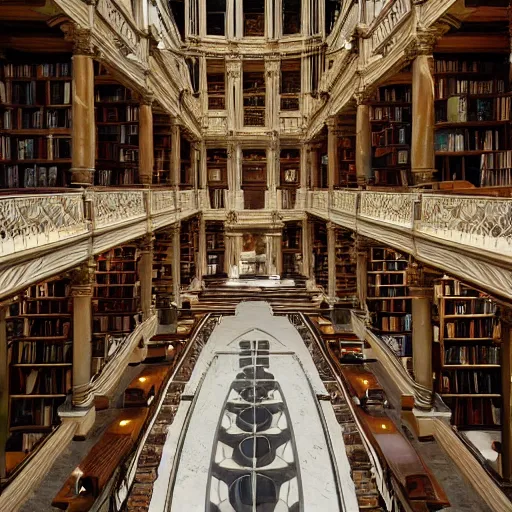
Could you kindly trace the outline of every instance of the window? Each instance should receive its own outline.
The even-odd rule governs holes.
[[[266,91],[265,84],[264,63],[261,61],[244,62],[243,69],[243,87],[244,121],[244,126],[265,126],[265,99]]]
[[[263,0],[255,1],[257,0],[243,0],[243,12],[244,36],[265,36],[265,1]]]
[[[299,100],[301,89],[301,62],[298,58],[291,60],[283,60],[281,63],[281,75],[280,92],[281,96],[280,105],[281,110],[286,111],[294,111],[299,110]]]
[[[221,110],[225,109],[225,64],[224,60],[211,60],[207,60],[207,80],[208,102],[208,110]]]
[[[327,0],[325,6],[325,33],[328,34],[331,32],[335,24],[340,13],[340,0]]]
[[[301,0],[283,0],[283,35],[295,34],[300,33],[301,29]]]
[[[185,37],[185,19],[184,0],[171,0],[169,3],[171,9],[172,15],[176,24],[178,31],[182,39],[186,38]]]
[[[206,21],[206,31],[207,35],[224,36],[226,31],[225,25],[226,9],[226,0],[206,0],[206,7],[207,16]]]
[[[187,58],[186,61],[189,71],[190,78],[193,91],[194,95],[199,93],[199,59],[193,57],[191,58]]]

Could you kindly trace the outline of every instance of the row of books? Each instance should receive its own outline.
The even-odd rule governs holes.
[[[2,129],[10,130],[11,129],[44,129],[67,128],[71,128],[71,109],[45,109],[42,107],[37,110],[18,108],[5,110],[2,117]]]
[[[124,298],[123,300],[119,300],[115,298],[94,298],[92,302],[93,314],[109,313],[117,313],[121,314],[126,313],[131,313],[138,308],[138,297],[133,298]]]
[[[133,285],[101,285],[95,287],[95,298],[133,298],[138,296],[138,283]]]
[[[412,90],[410,86],[406,86],[404,87],[381,87],[377,89],[376,97],[376,101],[383,102],[412,102]]]
[[[131,332],[131,328],[133,323],[133,319],[131,315],[127,316],[103,316],[95,315],[93,318],[93,331],[96,333],[106,333],[110,331],[125,332]]]
[[[376,286],[385,285],[396,285],[405,286],[405,272],[403,273],[386,273],[370,274],[368,275],[369,283]]]
[[[471,72],[475,73],[486,73],[503,72],[503,63],[500,63],[487,60],[472,60],[450,59],[435,59],[435,73],[442,73],[446,72],[461,73]]]
[[[400,144],[404,145],[409,143],[410,134],[410,130],[406,129],[405,127],[401,127],[397,129],[393,126],[392,126],[379,131],[372,131],[371,138],[372,136],[372,146],[376,147],[379,146],[387,146],[395,144]]]
[[[409,312],[408,314],[397,316],[391,316],[385,315],[380,318],[380,322],[379,327],[382,331],[388,331],[397,332],[410,331],[412,327],[412,316]]]
[[[470,300],[449,300],[445,301],[445,314],[451,315],[454,314],[464,315],[485,314],[494,314],[497,310],[497,304],[490,299],[486,298],[480,298],[482,299]]]
[[[404,165],[408,164],[409,160],[409,149],[398,149],[395,147],[391,147],[379,147],[375,148],[374,153],[374,167],[386,167],[400,165]],[[380,161],[376,161],[376,159],[380,159]]]
[[[98,127],[98,135],[99,143],[106,142],[116,142],[123,144],[138,145],[138,138],[139,128],[137,124],[126,125],[125,123],[120,125],[102,125]]]
[[[472,151],[494,151],[500,149],[500,135],[498,130],[489,130],[466,129],[462,130],[440,130],[435,133],[435,150],[445,152]]]
[[[488,318],[464,319],[460,318],[450,322],[446,322],[445,327],[445,337],[450,338],[486,338],[499,339],[501,334],[500,325],[494,318]]]
[[[480,179],[480,186],[512,186],[512,168],[504,169],[487,169],[483,168],[481,171]]]
[[[20,176],[20,169],[18,165],[6,166],[4,170],[5,174],[5,186],[8,188],[20,188],[20,182],[24,188],[41,187],[56,187],[58,178],[58,170],[56,166],[52,166],[48,168],[43,166],[35,166],[22,169]]]
[[[95,175],[95,179],[96,185],[102,186],[119,185],[130,185],[135,184],[136,180],[137,173],[135,169],[130,168],[128,169],[120,169],[115,171],[102,169],[96,170]]]
[[[4,76],[7,78],[45,78],[54,77],[56,78],[71,77],[72,69],[71,62],[65,62],[63,63],[46,63],[37,65],[35,64],[17,64],[9,63],[4,65]]]
[[[497,426],[501,426],[501,408],[494,405],[493,400],[484,398],[456,398],[454,407],[453,420],[456,425],[469,426],[481,426],[486,425]]]
[[[105,160],[112,160],[116,162],[138,162],[139,150],[137,149],[128,149],[117,143],[111,142],[99,141],[97,148],[97,155],[98,159]]]
[[[96,88],[95,95],[95,102],[102,103],[108,103],[113,102],[113,103],[129,101],[134,101],[134,96],[130,89],[128,89],[122,86],[100,86]]]
[[[67,338],[70,334],[70,321],[59,318],[43,319],[45,318],[34,318],[28,317],[25,326],[25,336],[30,337],[63,337]]]
[[[472,95],[489,94],[500,94],[505,92],[505,81],[501,79],[479,80],[467,80],[452,78],[439,78],[437,81],[437,99],[446,99],[453,95],[457,95],[468,94]]]
[[[5,84],[0,81],[0,100],[5,104],[32,106],[49,105],[71,105],[71,82],[51,82],[49,92],[44,86],[44,84],[36,81],[28,82],[8,82]]]
[[[455,279],[446,279],[434,284],[434,289],[436,297],[448,297],[452,296],[457,297],[480,297],[480,293],[476,290]]]
[[[452,394],[501,394],[501,381],[499,371],[491,370],[456,370],[449,373],[443,372],[441,378],[441,393]]]
[[[46,136],[44,137],[15,139],[15,146],[17,150],[16,156],[18,160],[35,160],[39,159],[43,160],[66,159],[71,158],[71,137],[58,137]],[[11,155],[10,147],[10,137],[1,136],[2,154],[2,158],[6,159],[10,159]],[[4,153],[4,139],[5,139],[5,146],[6,153]]]
[[[406,295],[406,287],[404,284],[403,286],[389,287],[381,287],[371,288],[375,293],[374,297],[384,297],[389,298],[398,297],[402,297]]]
[[[211,189],[210,192],[210,198],[211,208],[216,209],[220,209],[225,207],[225,189],[221,189],[215,188],[217,189]]]
[[[375,301],[375,303],[373,306],[373,310],[378,313],[404,313],[410,311],[410,299],[396,299],[394,300]]]
[[[63,368],[30,368],[18,367],[16,371],[11,371],[12,381],[11,394],[24,394],[28,395],[35,394],[49,395],[64,394],[71,390],[72,374],[72,370]]]
[[[96,284],[115,285],[136,284],[137,280],[136,272],[124,273],[116,273],[96,274]]]
[[[21,399],[13,399],[11,403],[11,420],[10,427],[31,426],[44,426],[49,427],[54,423],[57,417],[57,405],[61,402],[51,398],[36,398],[29,397]],[[31,436],[32,434],[23,434],[23,436]],[[42,435],[40,434],[34,434],[36,436]],[[21,446],[17,449],[22,450]]]
[[[481,155],[481,169],[491,170],[506,169],[510,170],[512,167],[512,150],[508,150],[495,153],[490,153]]]
[[[371,120],[380,121],[380,120],[387,121],[402,122],[407,123],[411,122],[411,107],[403,107],[399,106],[391,107],[375,107],[377,106],[371,108],[370,116]]]
[[[63,343],[58,343],[25,341],[13,342],[11,353],[11,363],[18,364],[23,364],[68,363],[72,363],[72,345],[71,341]]]
[[[25,298],[43,298],[54,297],[67,298],[69,295],[70,289],[70,285],[61,280],[55,280],[33,285],[27,288],[24,293]]]
[[[121,107],[104,107],[96,109],[97,117],[97,122],[139,122],[139,107],[132,105],[128,105]]]
[[[71,314],[71,299],[60,300],[56,300],[31,300],[19,302],[17,304],[22,306],[18,308],[19,314],[24,315],[60,314]]]
[[[499,346],[474,345],[468,346],[462,346],[459,345],[446,348],[445,349],[444,365],[474,365],[491,364],[496,365],[500,364],[500,354],[501,350]]]
[[[369,271],[402,271],[406,269],[408,264],[407,261],[380,261],[376,262],[369,262]]]

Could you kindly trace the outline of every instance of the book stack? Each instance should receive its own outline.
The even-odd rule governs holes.
[[[216,222],[212,221],[206,223],[205,229],[206,233],[206,245],[207,267],[207,275],[214,276],[212,275],[224,274],[225,243],[224,234],[224,226],[222,222]]]
[[[290,275],[303,274],[302,261],[302,226],[300,222],[286,222],[283,229],[282,242],[282,255],[283,275]]]

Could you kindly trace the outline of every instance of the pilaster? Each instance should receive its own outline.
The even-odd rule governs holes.
[[[372,158],[371,142],[370,106],[361,102],[357,104],[356,125],[356,167],[357,181],[359,186],[363,186],[367,184],[372,173],[371,156]]]
[[[174,188],[178,191],[180,180],[180,163],[181,159],[180,152],[181,142],[180,127],[178,123],[174,122],[171,127],[171,183]]]
[[[280,59],[272,56],[265,60],[266,76],[266,126],[273,132],[279,133],[279,120],[280,96],[279,92],[280,72]]]
[[[151,185],[153,180],[154,158],[153,123],[153,114],[152,109],[153,95],[147,94],[141,98],[139,109],[139,179],[140,183],[146,186]]]
[[[226,89],[227,105],[227,127],[228,133],[236,131],[243,127],[243,102],[242,79],[242,60],[238,59],[227,60],[226,63],[227,85]]]
[[[267,201],[266,208],[272,210],[277,210],[277,179],[279,171],[279,139],[275,135],[271,140],[269,145],[267,148]]]

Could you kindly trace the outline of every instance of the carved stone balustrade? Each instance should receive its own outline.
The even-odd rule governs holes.
[[[185,190],[183,191],[179,191],[178,196],[178,200],[179,208],[183,214],[190,215],[198,210],[198,203],[197,194],[195,190]]]
[[[25,251],[42,247],[59,242],[70,241],[82,235],[87,235],[90,231],[91,227],[85,216],[83,193],[67,193],[63,194],[8,196],[0,198],[0,257],[12,255]]]
[[[403,193],[371,192],[360,192],[359,217],[377,220],[381,222],[388,223],[401,227],[412,228],[414,223],[414,211],[415,205],[419,199],[419,194]]]
[[[152,215],[176,210],[176,205],[175,190],[155,190],[151,192],[151,213]]]
[[[129,221],[138,220],[147,216],[146,203],[144,197],[145,192],[141,190],[123,190],[121,191],[97,191],[87,192],[87,196],[91,199],[93,206],[93,224],[95,230],[119,224],[123,224]]]
[[[310,195],[310,206],[311,210],[315,211],[315,210],[321,213],[328,210],[329,204],[329,195],[328,191],[319,190],[315,191],[312,191]]]
[[[512,257],[512,200],[488,197],[441,195],[434,195],[423,195],[421,203],[421,217],[416,226],[417,231],[430,236],[507,256]]]

